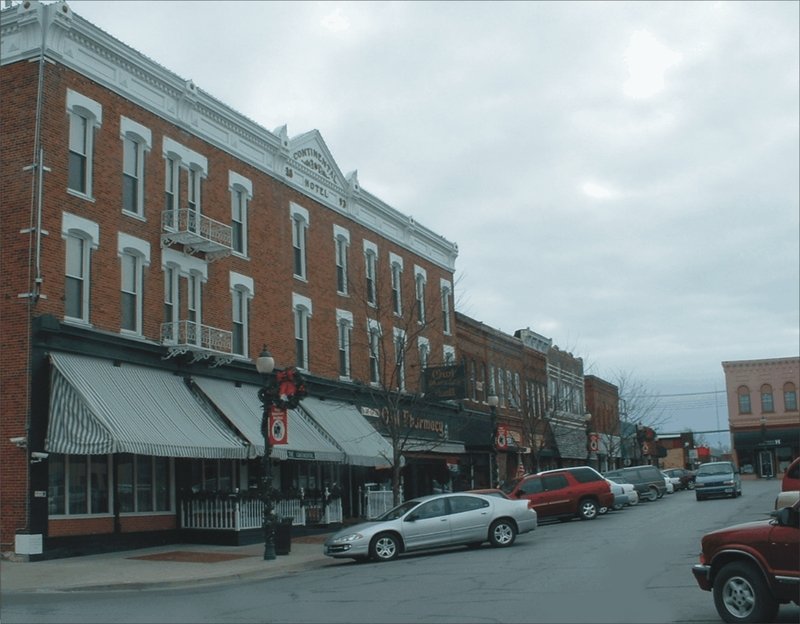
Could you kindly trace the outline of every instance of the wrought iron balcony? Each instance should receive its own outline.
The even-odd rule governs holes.
[[[232,332],[208,326],[190,320],[162,323],[161,328],[161,343],[170,347],[168,357],[192,352],[194,361],[210,358],[214,358],[217,365],[229,362],[233,359],[232,344]]]
[[[192,209],[186,208],[175,210],[167,210],[162,213],[162,242],[166,247],[176,243],[185,245],[187,253],[204,252],[210,260],[230,255],[232,251],[232,227],[205,216]]]

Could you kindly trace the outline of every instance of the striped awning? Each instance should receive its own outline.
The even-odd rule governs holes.
[[[49,422],[45,447],[48,452],[68,454],[90,454],[130,453],[165,457],[245,459],[248,455],[249,445],[241,439],[206,405],[187,386],[183,378],[166,371],[125,363],[116,366],[111,360],[61,353],[50,353],[50,360],[52,365]]]
[[[354,405],[334,400],[322,400],[311,397],[305,397],[299,406],[310,415],[346,453],[346,462],[351,465],[385,468],[390,467],[393,450],[390,444],[366,419]]]
[[[261,423],[263,407],[258,397],[259,387],[245,383],[238,386],[232,381],[195,376],[192,380],[199,390],[231,423],[251,444],[256,454],[260,456],[264,454],[264,439],[261,430]],[[295,459],[344,463],[345,454],[325,432],[308,416],[300,410],[288,410],[287,444],[272,446],[271,456],[280,459]]]

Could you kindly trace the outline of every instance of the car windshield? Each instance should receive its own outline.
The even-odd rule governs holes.
[[[697,474],[698,476],[707,475],[718,475],[729,474],[732,472],[732,468],[728,465],[707,465],[705,466],[701,466]]]
[[[375,519],[378,521],[385,521],[398,519],[420,504],[422,501],[418,499],[412,499],[401,504],[388,511]]]

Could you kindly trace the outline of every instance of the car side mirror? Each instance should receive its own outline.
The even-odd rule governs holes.
[[[793,527],[797,528],[800,527],[800,512],[791,507],[784,507],[773,513],[777,520],[779,526]]]

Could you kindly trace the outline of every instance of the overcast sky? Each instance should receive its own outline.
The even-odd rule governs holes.
[[[459,311],[509,334],[527,326],[584,359],[587,372],[613,382],[625,370],[662,398],[669,420],[662,430],[728,428],[721,361],[796,356],[800,353],[799,67],[798,2],[419,2],[72,2],[72,10],[268,129],[286,124],[291,137],[317,128],[343,172],[358,170],[360,186],[460,246],[456,269],[456,306]]]

